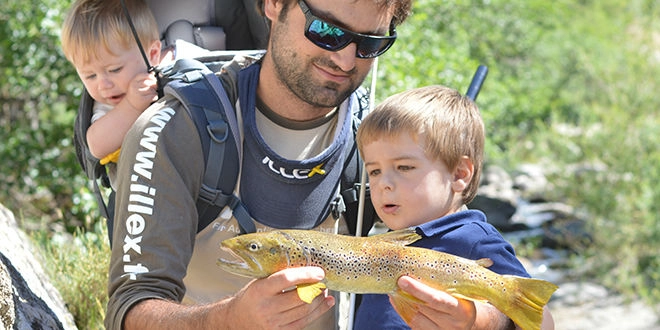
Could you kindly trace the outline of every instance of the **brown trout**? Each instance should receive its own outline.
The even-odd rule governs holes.
[[[476,301],[487,301],[509,317],[522,329],[540,329],[544,306],[558,286],[546,281],[509,275],[500,275],[487,269],[493,262],[489,259],[471,260],[429,249],[405,246],[421,238],[413,229],[405,229],[368,237],[354,237],[307,230],[281,230],[243,235],[223,241],[220,246],[241,260],[235,261],[220,259],[217,264],[226,271],[240,275],[258,278],[266,277],[282,269],[303,266],[318,266],[325,270],[325,279],[318,285],[299,286],[298,293],[303,301],[310,302],[326,287],[333,290],[355,293],[389,294],[403,319],[408,323],[416,313],[420,301],[398,289],[396,282],[400,276],[407,275],[417,279],[430,286],[461,298]]]

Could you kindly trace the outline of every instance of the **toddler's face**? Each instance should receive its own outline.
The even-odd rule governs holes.
[[[420,144],[416,142],[410,134],[402,134],[393,138],[380,138],[363,146],[362,153],[369,179],[371,198],[376,211],[381,220],[391,229],[400,229],[418,225],[454,212],[461,204],[456,202],[461,196],[452,189],[453,175],[442,161],[429,159]]]
[[[127,92],[131,82],[138,73],[147,73],[147,68],[145,63],[137,46],[127,49],[117,49],[113,53],[103,47],[98,53],[98,57],[87,62],[75,66],[77,72],[85,87],[90,94],[92,98],[98,102],[115,106],[123,99]]]

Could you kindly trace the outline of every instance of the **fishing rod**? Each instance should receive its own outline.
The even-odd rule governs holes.
[[[364,212],[364,206],[366,195],[366,167],[362,164],[358,202],[358,206],[356,223],[355,236],[360,237],[362,236],[362,232]],[[369,109],[367,115],[373,110],[375,103],[375,95],[378,66],[378,57],[376,57],[373,64],[372,70],[371,83],[369,93]],[[349,308],[348,325],[347,329],[353,329],[355,315],[356,293],[350,293],[349,297]]]
[[[486,78],[488,71],[488,67],[484,65],[479,65],[474,75],[466,93],[466,96],[472,100],[472,101],[476,101],[476,99]]]

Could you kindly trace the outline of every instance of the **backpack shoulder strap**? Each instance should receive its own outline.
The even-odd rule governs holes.
[[[242,232],[252,232],[257,231],[255,225],[244,206],[233,192],[239,175],[241,153],[238,123],[234,109],[219,78],[201,62],[191,59],[182,59],[177,61],[172,69],[171,80],[164,88],[165,95],[171,95],[179,100],[193,120],[197,128],[204,152],[205,168],[203,180],[197,200],[197,208],[199,216],[198,227],[198,233],[214,220],[225,206],[229,207],[238,221]]]
[[[86,137],[87,131],[91,123],[91,119],[93,114],[94,101],[85,88],[83,91],[74,123],[74,133],[73,140],[75,148],[77,160],[88,178],[93,182],[93,192],[97,201],[101,215],[107,219],[111,219],[113,211],[110,207],[114,196],[111,194],[108,204],[105,201],[99,185],[99,180],[102,187],[110,188],[110,181],[105,166],[100,164],[99,160],[91,154],[88,146]]]
[[[343,205],[346,219],[350,233],[355,236],[357,226],[357,219],[359,204],[359,194],[361,183],[362,160],[357,151],[357,144],[355,140],[355,135],[363,117],[367,114],[369,107],[369,98],[368,91],[361,86],[356,92],[358,104],[354,109],[353,113],[352,138],[352,147],[347,149],[341,183],[340,200],[335,200],[335,204]],[[377,217],[369,195],[369,187],[367,182],[365,200],[363,214],[363,220],[361,234],[366,236],[375,222]]]

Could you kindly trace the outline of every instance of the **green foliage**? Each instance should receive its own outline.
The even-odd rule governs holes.
[[[0,27],[0,100],[2,106],[0,116],[0,156],[3,160],[3,169],[0,173],[0,202],[15,210],[20,210],[32,227],[45,227],[55,219],[70,230],[82,225],[90,227],[96,220],[89,216],[94,204],[84,202],[89,200],[84,177],[75,160],[75,152],[72,145],[73,121],[81,85],[71,65],[64,59],[59,46],[59,30],[64,10],[71,2],[59,0],[10,1],[3,6],[3,10],[0,14],[0,20],[4,22]]]
[[[105,315],[105,307],[107,303],[107,271],[109,263],[110,249],[107,240],[107,231],[103,225],[97,225],[94,232],[85,232],[77,229],[73,236],[60,234],[52,235],[42,232],[32,236],[41,250],[46,270],[54,285],[59,291],[73,316],[77,326],[82,329],[104,329],[103,323]]]

